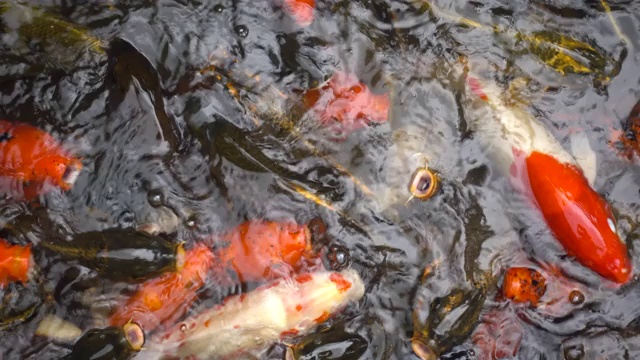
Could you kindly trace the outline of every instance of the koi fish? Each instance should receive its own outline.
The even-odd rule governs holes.
[[[314,21],[315,0],[284,0],[283,5],[283,9],[288,15],[292,17],[298,26],[303,27],[307,27]]]
[[[472,107],[476,110],[482,104],[488,104],[493,119],[485,119],[476,122],[478,133],[484,136],[489,142],[489,146],[498,150],[499,161],[503,161],[509,166],[510,180],[517,189],[528,196],[542,214],[549,228],[570,256],[574,257],[578,262],[607,279],[619,284],[626,283],[631,277],[632,269],[626,246],[618,236],[616,221],[609,205],[593,188],[576,161],[541,123],[529,113],[518,108],[508,106],[494,94],[501,94],[495,85],[482,84],[476,77],[469,75],[467,79],[467,88],[473,101]]]
[[[103,359],[128,359],[132,358],[134,354],[141,350],[145,341],[145,336],[141,327],[135,323],[128,323],[121,326],[114,326],[105,328],[89,330],[76,341],[71,352],[62,358],[62,360]]]
[[[70,241],[53,238],[40,242],[39,246],[55,253],[64,259],[74,261],[97,272],[103,278],[116,281],[139,282],[156,277],[168,271],[178,270],[183,266],[185,259],[185,252],[183,244],[170,242],[159,236],[151,235],[143,231],[139,231],[129,228],[113,228],[100,231],[93,231],[75,234]]]
[[[491,360],[516,357],[523,335],[523,329],[516,316],[510,311],[502,311],[498,310],[489,312],[482,315],[478,326],[472,335],[472,340],[475,345],[474,349],[477,359],[482,360]]]
[[[524,303],[528,302],[535,307],[540,299],[546,293],[546,279],[541,273],[534,269],[523,267],[513,267],[508,269],[505,275],[502,287],[502,295],[506,298],[517,303]]]
[[[342,72],[336,72],[327,83],[319,88],[310,90],[305,93],[303,101],[305,106],[326,126],[337,135],[345,136],[372,123],[382,123],[387,121],[390,104],[388,94],[380,95],[372,93],[366,85],[362,83],[353,75]]]
[[[61,148],[61,146],[56,139],[47,133],[35,127],[21,123],[14,123],[4,120],[0,120],[0,176],[11,179],[22,184],[36,184],[38,192],[43,190],[42,185],[49,183],[59,187],[65,191],[72,188],[82,168],[82,163]],[[25,194],[28,198],[30,194]]]
[[[229,297],[221,304],[181,323],[158,338],[151,341],[147,347],[148,351],[141,351],[140,355],[152,355],[158,353],[166,357],[187,358],[195,357],[205,359],[218,358],[232,355],[242,351],[264,347],[287,337],[307,333],[326,320],[333,314],[352,302],[358,301],[364,294],[364,284],[356,271],[351,269],[340,272],[317,272],[298,275],[292,278],[276,280],[245,294]]]
[[[214,252],[217,261],[216,270],[222,275],[228,272],[235,274],[239,282],[259,281],[291,274],[302,266],[305,260],[310,260],[314,258],[311,248],[311,234],[307,225],[256,220],[247,221],[230,231],[220,236],[219,240],[223,243],[222,247]]]
[[[114,326],[121,326],[131,321],[136,322],[147,332],[156,328],[161,324],[175,322],[186,310],[196,297],[196,291],[204,285],[206,277],[214,263],[214,256],[211,250],[204,244],[199,244],[186,252],[185,259],[182,268],[174,272],[169,272],[143,283],[139,289],[109,318],[108,322]]]
[[[33,260],[31,254],[31,246],[10,245],[5,239],[0,239],[0,287],[6,286],[11,282],[20,282],[24,284],[29,280],[29,273],[32,267]]]
[[[170,323],[182,315],[195,296],[195,292],[204,285],[204,279],[208,273],[222,286],[230,286],[237,282],[260,281],[292,274],[294,270],[300,270],[304,264],[303,260],[311,259],[311,236],[308,226],[289,223],[258,221],[247,221],[236,228],[220,236],[224,246],[212,252],[204,242],[198,245],[184,255],[184,263],[181,270],[165,274],[144,284],[109,321],[113,325],[121,325],[132,319],[140,324],[145,330],[149,331],[164,323]]]
[[[638,102],[632,109],[623,127],[624,133],[616,132],[614,137],[615,137],[614,143],[618,149],[620,154],[629,160],[631,160],[635,155],[640,157],[640,143],[638,138],[640,135],[640,102]]]

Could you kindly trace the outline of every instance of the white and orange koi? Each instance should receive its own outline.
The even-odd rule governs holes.
[[[467,96],[471,101],[470,109],[482,118],[476,121],[476,130],[490,148],[494,155],[499,155],[497,160],[509,166],[510,179],[516,188],[526,195],[539,209],[551,231],[567,252],[583,265],[607,279],[620,284],[625,283],[631,278],[632,268],[626,246],[619,237],[615,218],[608,203],[594,190],[575,158],[564,149],[560,143],[533,115],[521,108],[509,106],[501,100],[500,91],[495,84],[482,83],[476,76],[468,74],[466,83]],[[489,110],[490,114],[481,112]]]
[[[300,274],[290,278],[280,279],[262,286],[248,293],[227,298],[223,303],[181,323],[156,339],[152,339],[145,349],[139,353],[136,359],[156,358],[198,358],[202,359],[231,358],[240,352],[265,347],[290,336],[300,335],[308,332],[351,302],[359,300],[364,294],[364,285],[356,270],[349,269],[341,272],[319,272]]]

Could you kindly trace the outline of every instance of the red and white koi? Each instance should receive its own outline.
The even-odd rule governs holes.
[[[327,82],[318,88],[309,90],[303,95],[303,103],[316,118],[333,133],[335,140],[344,140],[349,134],[373,124],[387,122],[390,106],[390,99],[388,94],[375,94],[353,74],[341,71],[337,71]]]
[[[471,107],[481,118],[476,124],[477,131],[500,161],[509,166],[510,179],[515,187],[528,196],[541,212],[548,226],[570,256],[574,257],[578,262],[607,279],[619,283],[626,283],[631,277],[632,269],[626,246],[618,236],[616,221],[609,205],[592,187],[575,159],[533,115],[523,109],[505,104],[500,98],[501,91],[493,84],[482,83],[477,77],[468,74],[467,81],[468,98],[472,100]],[[483,111],[490,111],[490,113],[479,113]]]
[[[364,295],[364,285],[356,270],[349,269],[341,272],[317,272],[301,274],[290,278],[276,280],[245,294],[229,297],[221,304],[181,323],[156,339],[152,339],[143,351],[138,354],[137,359],[164,357],[173,358],[196,358],[207,359],[229,357],[244,351],[264,347],[288,337],[307,333],[317,325],[324,322],[333,314],[352,302],[357,301]]]

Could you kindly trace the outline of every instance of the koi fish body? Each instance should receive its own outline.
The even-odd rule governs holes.
[[[534,116],[520,108],[505,105],[497,94],[501,93],[497,86],[481,83],[476,77],[468,76],[467,87],[472,109],[478,111],[482,121],[477,121],[477,130],[488,145],[491,152],[498,155],[498,161],[508,166],[510,179],[516,189],[527,195],[540,211],[550,229],[569,255],[574,257],[578,262],[607,279],[619,283],[624,283],[629,280],[632,270],[626,246],[620,239],[617,233],[616,222],[609,205],[593,188],[576,161]]]
[[[346,270],[341,272],[320,272],[301,274],[289,279],[280,279],[260,287],[251,292],[228,298],[221,304],[181,323],[171,329],[163,336],[149,344],[147,354],[159,353],[168,358],[222,358],[244,350],[265,347],[287,336],[306,333],[319,324],[327,320],[329,316],[353,301],[360,299],[364,294],[364,284],[355,270]],[[144,356],[145,351],[139,353]]]

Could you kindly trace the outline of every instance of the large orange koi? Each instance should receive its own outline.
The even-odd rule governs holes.
[[[41,185],[49,183],[68,191],[75,182],[82,168],[81,161],[73,157],[63,149],[56,139],[47,133],[35,127],[21,123],[15,123],[0,119],[0,177],[11,179],[22,185],[29,183],[38,187],[38,191],[42,190]],[[32,197],[27,188],[25,192],[27,197]],[[5,189],[6,193],[12,189]]]
[[[626,283],[630,278],[632,269],[626,246],[618,236],[616,221],[609,205],[592,187],[574,157],[568,153],[546,128],[529,113],[522,109],[507,105],[499,99],[500,90],[494,85],[483,84],[476,77],[469,75],[466,80],[470,98],[475,100],[472,106],[476,108],[484,104],[490,104],[491,114],[483,117],[481,121],[477,121],[477,131],[487,142],[490,147],[498,150],[499,160],[510,163],[510,177],[516,188],[526,194],[541,212],[548,226],[570,256],[574,257],[578,262],[609,280],[619,283]]]
[[[228,272],[236,276],[239,282],[258,281],[289,275],[298,270],[305,265],[305,261],[315,259],[311,247],[311,234],[307,225],[299,225],[294,223],[251,220],[243,223],[219,237],[218,241],[222,243],[221,247],[215,251],[215,256],[219,261],[215,268],[221,276]]]

